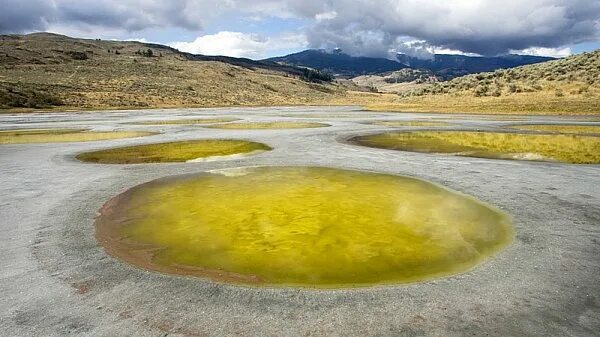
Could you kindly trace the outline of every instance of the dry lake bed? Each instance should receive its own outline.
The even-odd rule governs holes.
[[[368,112],[356,107],[287,107],[8,114],[0,115],[0,335],[11,336],[467,336],[597,336],[600,329],[600,134],[600,117],[523,116],[519,117]],[[191,221],[169,229],[169,222],[190,209],[214,226],[199,234]],[[399,133],[435,130],[436,147],[418,137],[405,144]],[[131,222],[138,227],[110,236],[98,229],[108,220],[120,226]],[[197,193],[202,190],[205,207],[182,207],[191,200],[177,193]],[[268,227],[253,209],[276,212],[278,228]],[[271,209],[281,188],[298,197]],[[333,232],[314,224],[324,218],[345,225]],[[152,198],[133,199],[138,184],[152,190]],[[401,212],[392,207],[388,197],[411,199]],[[505,132],[532,135],[533,142],[524,137],[506,139]],[[436,261],[435,269],[419,270],[423,261]],[[358,137],[373,137],[366,147],[352,140]],[[399,235],[394,221],[410,219]],[[200,148],[190,156],[189,148],[208,143],[211,149]],[[237,181],[243,170],[260,172]],[[198,186],[172,186],[188,179]],[[173,254],[154,253],[167,245]],[[112,210],[123,208],[130,212],[113,216]],[[152,200],[145,205],[131,205],[136,200]],[[127,244],[115,249],[112,239]],[[480,132],[487,137],[485,143],[476,139]],[[303,166],[319,169],[297,173]],[[429,202],[426,191],[438,193]],[[400,272],[394,266],[414,266]],[[444,266],[451,254],[452,268]],[[390,220],[382,231],[378,223]],[[234,202],[240,213],[226,205]],[[342,180],[346,174],[357,180]],[[223,249],[232,254],[223,259]]]

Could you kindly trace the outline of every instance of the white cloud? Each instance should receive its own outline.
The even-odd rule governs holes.
[[[179,29],[197,34],[218,21],[233,18],[242,22],[247,19],[258,18],[288,20],[304,31],[310,47],[319,48],[339,47],[354,55],[385,56],[393,49],[400,48],[398,38],[426,41],[427,45],[442,49],[489,55],[506,53],[512,50],[526,50],[533,47],[554,49],[584,42],[600,40],[600,0],[443,0],[209,0],[174,0],[168,1],[142,0],[3,0],[3,5],[0,14],[0,33],[44,30],[50,27],[64,27],[87,34],[115,31],[114,36],[139,36],[141,32],[168,29]],[[259,37],[247,37],[253,34],[244,33],[246,38],[237,38],[244,49],[254,50],[266,43]],[[239,27],[239,21],[231,26]]]
[[[182,51],[196,54],[211,55],[217,55],[237,57],[244,57],[254,59],[260,59],[265,58],[275,51],[280,50],[305,48],[307,44],[305,36],[301,34],[284,34],[274,37],[267,37],[256,34],[226,31],[222,31],[215,34],[200,36],[193,41],[189,42],[172,42],[169,45]]]
[[[319,13],[315,15],[315,19],[318,21],[329,20],[335,19],[337,16],[338,15],[337,12],[333,11],[327,11],[329,12],[325,12]]]
[[[573,54],[571,48],[565,47],[567,48],[552,48],[534,47],[521,50],[511,50],[511,53],[529,55],[539,56],[556,57],[558,58],[567,57]]]
[[[476,56],[481,56],[480,54],[474,53],[468,53],[458,50],[453,49],[441,48],[431,47],[430,50],[432,53],[437,54],[457,55]]]

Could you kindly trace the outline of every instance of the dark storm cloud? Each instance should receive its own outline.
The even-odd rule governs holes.
[[[329,48],[340,47],[350,54],[384,56],[396,51],[424,56],[431,47],[451,49],[488,55],[499,54],[532,47],[556,48],[565,45],[600,39],[600,0],[444,0],[224,0],[178,0],[168,1],[146,0],[52,0],[1,0],[3,4],[0,14],[0,32],[18,32],[47,29],[55,27],[70,27],[70,31],[90,29],[131,32],[150,28],[175,27],[198,31],[212,20],[226,13],[239,15],[306,19],[310,24],[303,28],[310,46],[316,48]]]
[[[311,28],[308,35],[308,41],[313,47],[335,45],[354,53],[366,54],[370,51],[381,54],[381,50],[406,48],[402,41],[414,39],[423,41],[432,46],[488,55],[499,54],[531,47],[556,47],[600,38],[600,0],[503,0],[458,0],[436,1],[402,0],[382,0],[360,1],[343,0],[331,2],[322,10],[337,13],[333,18],[321,21]],[[370,46],[368,51],[360,46]]]
[[[48,14],[54,12],[53,6],[49,1],[39,0],[30,0],[26,1],[16,0],[1,0],[0,19],[0,33],[17,33],[34,30],[41,30],[47,27]]]
[[[201,29],[203,18],[208,17],[202,9],[202,5],[207,3],[200,1],[104,1],[97,2],[69,0],[56,1],[56,15],[58,23],[80,24],[85,25],[121,29],[129,31],[139,31],[147,28],[176,26],[194,30]]]
[[[2,0],[2,11],[0,11],[0,33],[17,33],[38,30],[43,30],[55,27],[79,27],[85,30],[90,27],[114,31],[137,31],[149,28],[160,27],[179,27],[194,30],[201,29],[205,19],[209,18],[221,11],[224,7],[209,1],[190,1],[116,0],[93,1],[87,0]]]

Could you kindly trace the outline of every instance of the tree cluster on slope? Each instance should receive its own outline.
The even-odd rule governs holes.
[[[25,86],[27,85],[17,86],[0,82],[0,108],[46,108],[54,106],[59,106],[63,104],[61,99],[51,94],[32,88]]]

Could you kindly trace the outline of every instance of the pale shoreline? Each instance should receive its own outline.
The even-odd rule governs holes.
[[[259,155],[206,162],[126,165],[80,163],[73,157],[80,152],[147,143],[149,139],[138,138],[82,143],[24,144],[0,145],[0,215],[1,278],[0,293],[0,330],[7,335],[35,335],[54,336],[63,334],[116,336],[197,335],[216,336],[237,334],[290,336],[307,335],[419,335],[462,336],[561,335],[594,336],[600,327],[600,310],[598,304],[600,260],[599,199],[600,166],[481,159],[383,150],[349,145],[339,140],[357,135],[390,129],[363,122],[379,120],[416,120],[440,115],[402,113],[367,118],[354,107],[275,107],[251,108],[170,110],[180,117],[234,116],[251,121],[282,120],[281,114],[327,113],[356,114],[356,118],[320,118],[332,126],[325,128],[269,130],[224,130],[185,125],[164,127],[126,124],[166,114],[160,110],[105,112],[82,114],[0,115],[0,127],[7,130],[15,127],[108,129],[125,127],[139,131],[163,131],[151,139],[158,142],[203,138],[212,139],[235,138],[265,143],[274,149]],[[339,290],[282,289],[243,287],[188,277],[166,275],[137,268],[108,256],[94,236],[93,220],[105,202],[131,187],[162,177],[248,166],[280,166],[284,165],[335,167],[413,176],[434,182],[472,196],[506,211],[513,218],[516,234],[514,244],[476,268],[456,276],[408,285]],[[462,129],[494,129],[515,123],[489,118],[452,118]],[[553,116],[527,116],[527,122],[552,123],[577,119]]]

